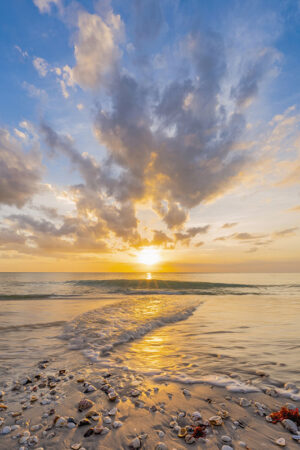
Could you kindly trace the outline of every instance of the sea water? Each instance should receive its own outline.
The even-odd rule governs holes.
[[[0,382],[12,376],[16,378],[40,360],[47,358],[91,363],[106,367],[116,366],[135,370],[161,380],[171,380],[191,383],[207,379],[246,378],[265,373],[274,379],[293,382],[300,386],[300,366],[299,362],[300,336],[300,274],[211,274],[177,273],[0,273]]]

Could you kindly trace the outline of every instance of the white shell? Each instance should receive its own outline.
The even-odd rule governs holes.
[[[275,441],[277,445],[282,447],[286,446],[286,442],[284,438],[279,438]]]

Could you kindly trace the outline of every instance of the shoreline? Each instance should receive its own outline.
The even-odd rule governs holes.
[[[294,386],[287,384],[285,389],[276,387],[276,383],[265,377],[270,387],[266,392],[248,392],[253,385],[244,383],[230,391],[224,387],[208,384],[186,384],[155,379],[134,372],[124,368],[108,370],[91,363],[81,364],[77,367],[69,368],[54,360],[40,362],[37,367],[18,381],[9,379],[0,389],[0,450],[16,449],[25,450],[32,448],[39,449],[66,449],[81,450],[142,448],[162,450],[169,449],[201,448],[226,450],[244,448],[253,450],[268,449],[283,446],[288,449],[300,448],[298,442],[292,438],[292,434],[279,423],[275,425],[266,421],[266,416],[286,405],[290,408],[296,408],[298,403],[282,396],[296,390]],[[82,405],[82,411],[78,411],[78,405]]]

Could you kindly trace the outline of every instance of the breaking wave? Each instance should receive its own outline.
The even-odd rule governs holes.
[[[109,352],[116,346],[132,341],[141,337],[155,329],[171,323],[187,319],[202,302],[195,300],[183,301],[179,298],[171,302],[166,298],[159,297],[148,298],[144,299],[131,299],[130,302],[126,300],[87,312],[79,316],[65,326],[63,333],[60,338],[68,340],[70,349],[81,349],[88,358],[94,361],[99,360]]]

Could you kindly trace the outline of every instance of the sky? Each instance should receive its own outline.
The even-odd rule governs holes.
[[[149,271],[226,272],[300,272],[300,2],[296,0],[212,0],[208,1],[188,0],[28,0],[0,2],[0,271]],[[145,265],[145,249],[156,256],[154,266]]]

